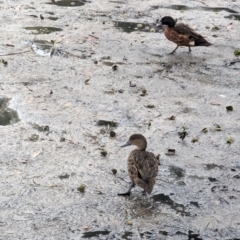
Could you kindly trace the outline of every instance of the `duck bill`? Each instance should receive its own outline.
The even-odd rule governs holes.
[[[132,145],[131,144],[129,141],[127,142],[123,145],[120,147],[124,147]]]

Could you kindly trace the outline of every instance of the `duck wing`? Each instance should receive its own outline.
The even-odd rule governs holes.
[[[134,159],[135,165],[141,178],[146,181],[147,181],[152,178],[154,178],[157,176],[158,172],[158,163],[156,158],[153,153],[152,153],[145,151],[141,151],[140,154],[142,156],[139,156]]]
[[[188,26],[184,24],[177,24],[174,28],[174,29],[178,34],[186,36],[190,39],[197,39],[202,38],[202,36],[194,31],[193,29]]]

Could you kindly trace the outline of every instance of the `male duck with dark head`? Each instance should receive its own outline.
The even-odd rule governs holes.
[[[123,193],[119,193],[118,195],[130,195],[131,189],[136,185],[140,186],[143,190],[143,193],[146,194],[146,191],[149,195],[152,192],[158,172],[158,163],[156,158],[154,154],[150,152],[146,151],[147,144],[147,140],[146,139],[143,135],[139,134],[134,134],[132,135],[131,135],[127,143],[122,146],[123,147],[133,145],[137,146],[137,149],[133,150],[130,154],[128,158],[128,164],[127,162],[129,176],[131,180],[131,185],[127,192]]]
[[[161,19],[161,23],[166,26],[164,30],[164,33],[167,39],[177,44],[177,47],[169,54],[173,54],[176,51],[179,46],[184,46],[189,47],[189,51],[190,52],[191,52],[191,48],[190,47],[203,46],[208,46],[213,45],[207,41],[204,37],[197,33],[187,25],[180,23],[181,24],[176,24],[176,22],[173,18],[169,16],[166,16]]]

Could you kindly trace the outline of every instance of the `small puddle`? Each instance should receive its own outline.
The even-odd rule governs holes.
[[[221,165],[218,165],[214,163],[208,163],[210,164],[205,164],[205,169],[208,170],[218,169],[222,170],[225,168]]]
[[[38,35],[39,34],[49,34],[53,32],[59,31],[63,31],[62,30],[61,28],[49,27],[35,26],[37,27],[24,27],[23,29],[27,30],[28,31],[33,31],[30,33]]]
[[[41,126],[35,123],[31,124],[33,128],[34,129],[38,130],[40,132],[49,132],[50,128],[49,130],[49,126],[45,125],[47,126]]]
[[[194,201],[190,201],[190,205],[192,205],[198,208],[200,207],[200,204],[199,203]]]
[[[164,8],[177,10],[181,11],[192,10],[196,10],[209,11],[216,12],[225,11],[231,13],[238,13],[238,12],[228,8],[214,7],[200,7],[200,6],[192,8],[193,7],[189,7],[185,5],[175,5],[163,6],[159,5],[161,6],[152,6],[153,9]]]
[[[58,17],[48,17],[48,19],[54,21],[58,20]]]
[[[236,14],[231,14],[227,16],[224,17],[232,20],[236,20],[240,21],[240,15]]]
[[[116,64],[117,65],[122,65],[125,63],[123,62],[118,62],[112,61],[108,60],[110,61],[103,61],[102,64],[108,66],[112,67],[112,66]]]
[[[176,176],[176,178],[181,178],[185,176],[185,170],[182,169],[178,167],[174,166],[169,166],[169,170],[171,173],[171,174]]]
[[[50,56],[53,48],[53,44],[50,42],[43,40],[36,40],[32,42],[31,47],[34,53],[41,56]]]
[[[108,2],[119,4],[125,4],[125,2],[124,1],[120,1],[116,0],[116,1],[113,0]]]
[[[133,233],[129,231],[128,231],[124,232],[124,233],[121,237],[121,239],[126,239],[124,240],[133,239],[132,236],[133,238]]]
[[[157,24],[150,24],[145,22],[145,23],[134,22],[120,21],[115,21],[115,27],[119,29],[121,29],[125,32],[130,33],[134,31],[152,32],[159,32],[159,30],[156,25]]]
[[[106,230],[104,231],[94,231],[84,232],[82,236],[82,238],[87,238],[98,237],[102,235],[107,235],[111,232]]]
[[[75,7],[82,6],[87,2],[89,1],[81,0],[78,1],[74,0],[76,1],[68,0],[64,0],[62,1],[56,1],[55,3],[51,2],[49,3],[45,3],[48,4],[55,5],[65,7]]]
[[[53,12],[45,12],[50,15],[55,15],[55,13]]]
[[[9,108],[8,107],[9,99],[4,97],[0,97],[0,125],[2,126],[11,125],[16,123],[20,121],[19,117],[18,116],[17,112]]]

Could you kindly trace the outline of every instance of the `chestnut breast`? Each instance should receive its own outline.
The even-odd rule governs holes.
[[[174,28],[175,27],[171,28],[167,26],[166,28],[165,26],[164,33],[167,39],[175,43],[179,46],[194,46],[194,41],[190,40],[188,36],[181,34],[178,33]]]

